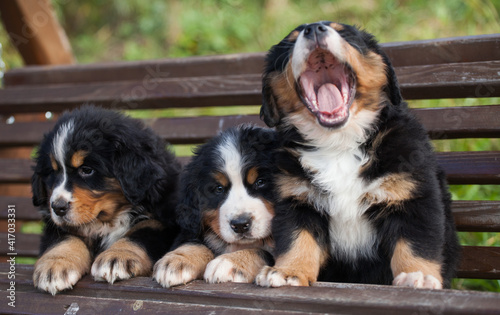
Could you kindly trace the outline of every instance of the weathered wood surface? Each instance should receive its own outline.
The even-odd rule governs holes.
[[[44,86],[16,87],[0,90],[0,113],[52,111],[58,112],[87,103],[94,103],[106,107],[124,109],[146,109],[151,108],[247,105],[261,105],[261,73],[255,74],[238,74],[196,77],[170,78],[130,81],[96,82],[85,84],[65,84]],[[426,99],[480,97],[491,97],[500,96],[500,61],[478,62],[397,68],[402,94],[407,99]]]
[[[215,76],[234,74],[260,74],[264,66],[264,52],[260,53],[248,53],[212,56],[200,56],[184,58],[165,59],[142,61],[106,63],[49,67],[28,67],[11,70],[5,74],[5,86],[9,86],[23,85],[21,86],[104,82],[109,81],[147,81],[152,79]],[[474,61],[479,62],[483,61],[500,60],[500,34],[495,34],[487,35],[471,36],[404,42],[383,43],[382,47],[391,59],[392,64],[396,67],[458,63]]]
[[[74,310],[78,308],[78,314],[124,314],[141,313],[145,314],[163,312],[175,313],[186,312],[203,314],[216,312],[241,313],[267,312],[279,314],[296,313],[387,314],[411,313],[420,314],[495,314],[500,308],[500,295],[495,293],[448,290],[419,290],[386,286],[328,283],[318,283],[310,287],[261,288],[252,284],[209,284],[199,281],[169,289],[163,288],[149,278],[138,278],[118,282],[113,285],[95,282],[87,276],[77,283],[73,290],[64,292],[54,297],[33,288],[31,277],[33,267],[18,265],[16,269],[16,308],[10,308],[6,302],[0,304],[0,312],[60,314],[65,313],[72,304]],[[0,279],[2,295],[6,297],[9,281],[7,277],[8,265],[0,263]]]
[[[412,109],[412,111],[423,124],[433,139],[480,138],[488,137],[495,138],[500,138],[500,105],[487,105],[483,106],[472,106],[441,108]],[[169,142],[173,144],[192,144],[201,143],[230,127],[245,123],[254,124],[264,126],[258,115],[233,115],[231,116],[211,116],[176,118],[167,118],[145,119],[144,122]],[[39,144],[46,133],[56,124],[53,120],[44,122],[23,122],[11,124],[0,124],[0,146],[26,146]]]

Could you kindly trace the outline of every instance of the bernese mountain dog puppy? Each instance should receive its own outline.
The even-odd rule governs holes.
[[[175,222],[175,206],[180,165],[166,147],[166,143],[140,122],[113,111],[91,106],[85,106],[79,109],[63,114],[52,131],[46,134],[38,150],[32,180],[33,202],[40,210],[43,216],[44,228],[40,250],[40,257],[35,265],[33,278],[35,287],[53,294],[72,288],[83,275],[90,272],[96,281],[112,282],[133,277],[150,275],[154,262],[167,252],[179,230]]]
[[[276,179],[281,201],[275,205],[276,214],[273,223],[273,235],[276,245],[274,267],[263,267],[256,280],[260,286],[307,285],[318,280],[356,283],[389,284],[419,288],[436,288],[448,287],[457,265],[459,248],[450,207],[450,198],[444,174],[438,166],[426,131],[410,112],[402,98],[394,69],[372,35],[352,26],[329,22],[300,25],[268,52],[263,80],[263,106],[260,114],[268,126],[276,126],[283,143],[276,160],[281,172]]]
[[[276,142],[276,133],[272,130],[246,125],[229,129],[197,148],[191,162],[186,167],[181,177],[179,204],[177,208],[177,219],[181,232],[174,246],[175,250],[168,253],[154,265],[153,278],[163,286],[169,287],[204,278],[208,283],[231,282],[253,282],[255,277],[262,267],[273,263],[271,252],[273,245],[271,234],[271,223],[274,213],[273,164],[272,157]]]

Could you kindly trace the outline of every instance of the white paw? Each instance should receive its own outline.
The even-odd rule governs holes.
[[[442,285],[440,281],[432,275],[428,275],[424,276],[422,272],[418,271],[418,272],[405,273],[405,272],[400,273],[393,281],[393,285],[399,286],[403,286],[416,288],[433,289],[442,289]]]
[[[151,271],[151,261],[144,255],[138,255],[130,251],[108,249],[98,256],[92,266],[91,270],[91,274],[94,278],[95,281],[105,281],[112,284],[116,281],[129,279],[136,276],[140,276],[149,275]]]
[[[103,261],[99,264],[95,262],[92,266],[91,273],[95,281],[105,281],[113,284],[115,281],[129,279],[135,275],[127,268],[126,263],[120,262],[114,262],[109,260],[107,261]]]
[[[85,273],[77,270],[68,261],[46,260],[44,263],[36,265],[33,277],[35,287],[52,294],[53,295],[64,290],[73,288],[73,287]]]
[[[156,263],[153,270],[153,279],[157,281],[161,285],[166,288],[187,283],[194,280],[198,277],[198,272],[193,264],[192,264],[185,258],[181,256],[174,253],[167,254]]]
[[[294,274],[285,270],[280,269],[272,267],[266,266],[260,272],[257,276],[255,280],[256,284],[260,286],[267,287],[295,286],[308,286],[309,282],[304,275]]]
[[[253,281],[253,277],[245,271],[241,269],[228,258],[223,256],[220,256],[213,260],[208,264],[204,274],[204,279],[209,283],[238,282],[239,283],[250,283]]]

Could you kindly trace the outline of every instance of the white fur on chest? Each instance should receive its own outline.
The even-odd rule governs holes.
[[[361,201],[363,196],[369,189],[366,183],[359,175],[360,169],[367,161],[368,157],[358,148],[363,139],[364,134],[355,132],[351,129],[346,132],[330,133],[324,133],[319,137],[312,141],[316,148],[313,152],[305,150],[300,152],[300,161],[303,168],[313,174],[312,184],[318,191],[309,194],[309,201],[319,211],[327,214],[330,219],[329,226],[331,253],[333,257],[353,261],[361,257],[371,257],[375,254],[376,236],[375,229],[369,221],[363,216],[368,206]]]

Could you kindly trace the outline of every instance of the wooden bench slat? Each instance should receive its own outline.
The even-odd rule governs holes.
[[[478,201],[467,201],[454,201],[452,204],[452,209],[455,221],[458,231],[469,232],[500,232],[500,201],[488,201],[484,200]]]
[[[27,220],[41,220],[41,216],[38,210],[33,205],[31,197],[24,197],[4,196],[0,196],[0,220],[8,218],[8,213],[9,205],[14,205],[15,211],[15,215],[16,221]]]
[[[386,52],[394,66],[399,67],[407,66],[426,65],[449,63],[467,62],[472,60],[479,61],[500,60],[500,34],[490,34],[488,35],[470,36],[424,40],[405,42],[395,42],[382,44],[383,50]]]
[[[37,234],[31,234],[21,233],[20,234],[18,230],[15,234],[15,249],[14,253],[18,256],[31,257],[37,257],[39,252],[39,247],[41,236]],[[12,253],[8,247],[8,239],[9,241],[8,233],[0,233],[0,244],[2,244],[2,253]]]
[[[254,74],[158,79],[147,81],[130,81],[48,86],[16,87],[0,90],[0,113],[52,111],[58,112],[67,109],[77,107],[84,103],[92,102],[107,107],[125,109],[136,109],[205,106],[256,105],[261,104],[261,74]],[[497,74],[500,70],[500,61],[490,61],[486,62],[478,62],[396,68],[400,80],[403,96],[407,99],[457,98],[474,97],[491,97],[500,96],[500,79]]]
[[[449,139],[472,138],[500,138],[500,125],[499,121],[500,113],[500,105],[486,105],[484,106],[468,106],[441,108],[432,108],[412,109],[412,111],[423,124],[432,139]]]
[[[244,75],[210,76],[202,77],[153,80],[149,82],[137,81],[131,81],[82,84],[78,85],[62,85],[13,88],[0,90],[0,113],[52,111],[57,112],[76,107],[89,102],[106,107],[124,109],[144,109],[153,108],[211,106],[244,105],[255,105],[261,103],[261,74],[256,74]]]
[[[82,312],[100,313],[114,306],[119,308],[123,313],[132,313],[140,311],[149,313],[168,310],[183,310],[182,305],[187,311],[199,309],[202,304],[207,311],[225,309],[231,312],[263,311],[310,313],[391,314],[404,312],[411,313],[437,312],[445,314],[494,313],[498,311],[500,304],[497,293],[450,290],[418,290],[399,287],[356,284],[328,283],[319,282],[310,287],[262,288],[252,284],[225,283],[221,284],[208,284],[203,281],[198,281],[168,289],[163,288],[149,278],[141,277],[117,282],[113,285],[93,281],[90,276],[86,276],[76,284],[73,290],[58,294],[55,298],[48,294],[35,290],[32,281],[32,267],[18,265],[16,271],[16,294],[19,298],[16,304],[16,310],[23,313],[38,312],[32,304],[39,305],[51,304],[51,308],[54,312],[63,313],[69,305],[76,302]],[[9,282],[7,275],[9,265],[2,263],[0,267],[0,282],[4,288]],[[12,311],[4,302],[0,307],[0,312]],[[38,303],[27,303],[33,301]]]
[[[500,270],[497,268],[500,264],[500,247],[470,246],[463,246],[462,261],[457,276],[461,278],[486,279],[500,279]]]
[[[458,231],[477,232],[500,232],[500,201],[491,201],[487,200],[473,201],[465,201],[461,200],[452,202],[452,208],[455,221]],[[33,205],[30,197],[22,197],[0,196],[0,220],[8,218],[8,205],[15,205],[16,213],[16,220],[41,220],[41,215]]]
[[[396,68],[396,72],[401,87],[401,91],[405,99],[430,99],[453,98],[470,98],[493,97],[500,96],[500,77],[498,74],[500,71],[500,61],[485,61],[480,62],[428,65],[412,66]]]
[[[454,152],[438,153],[438,162],[442,165],[448,176],[448,180],[450,184],[500,184],[500,152],[496,151],[482,151],[480,152]],[[17,183],[26,182],[30,182],[32,173],[31,168],[33,164],[30,160],[18,159],[0,159],[0,167],[3,171],[0,174],[0,182]],[[419,157],[419,152],[415,152],[408,161],[402,161],[402,170],[410,170],[415,167],[425,167]],[[186,163],[189,158],[180,158],[181,162]]]
[[[484,184],[500,184],[500,151],[482,151],[478,152],[454,152],[438,153],[438,162],[446,172],[449,184],[455,185]],[[413,165],[418,165],[418,152],[415,157],[416,163]],[[420,165],[420,167],[425,167],[425,165]]]
[[[500,125],[497,120],[500,115],[500,105],[486,105],[482,106],[469,106],[459,107],[411,109],[422,122],[433,139],[480,138],[487,137],[496,138],[500,137]],[[244,123],[249,123],[264,126],[258,115],[239,115],[235,116],[213,116],[178,118],[160,118],[144,120],[153,130],[172,144],[189,144],[202,143],[226,128]],[[0,146],[33,146],[40,143],[44,134],[51,130],[55,124],[54,120],[43,122],[34,122],[7,124],[0,124]]]
[[[173,78],[220,75],[237,74],[260,74],[263,68],[265,52],[209,56],[141,61],[105,63],[67,66],[35,67],[28,67],[13,69],[7,72],[4,80],[5,86],[28,85],[41,85],[79,83],[90,83],[112,81],[140,81],[152,78]],[[472,60],[479,61],[500,60],[500,36],[497,34],[447,38],[406,42],[383,43],[382,47],[396,67],[422,65],[465,62]]]

